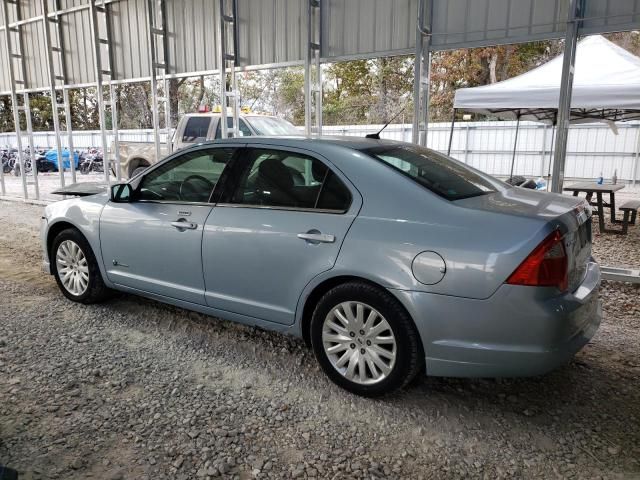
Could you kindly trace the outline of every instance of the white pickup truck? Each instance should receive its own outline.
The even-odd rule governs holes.
[[[161,159],[174,151],[208,140],[221,138],[220,113],[212,112],[206,113],[194,113],[184,115],[179,121],[173,137],[170,150],[164,142],[161,146]],[[123,178],[130,178],[159,160],[156,156],[155,142],[129,142],[119,141],[119,148],[121,167],[121,174]],[[278,117],[248,113],[240,115],[239,122],[240,136],[265,135],[299,135],[303,132],[287,121]],[[228,127],[232,129],[232,118],[228,115],[227,120]],[[112,143],[111,152],[115,147]]]

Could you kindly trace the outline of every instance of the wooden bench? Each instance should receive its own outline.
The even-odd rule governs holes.
[[[637,217],[638,210],[640,209],[640,200],[629,200],[619,207],[619,210],[623,212],[622,229],[621,234],[626,234],[628,229],[628,225],[635,225]]]

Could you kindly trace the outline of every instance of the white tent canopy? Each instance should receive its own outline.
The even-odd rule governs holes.
[[[640,119],[640,59],[601,36],[597,35],[583,39],[577,46],[571,105],[571,119],[577,121],[589,119],[618,121],[623,120]],[[471,88],[462,88],[455,92],[454,109],[491,115],[504,119],[519,118],[523,120],[554,121],[559,103],[561,74],[563,61],[563,54],[552,60],[522,75],[490,85]]]

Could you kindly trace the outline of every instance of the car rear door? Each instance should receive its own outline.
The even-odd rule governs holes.
[[[234,187],[216,205],[205,225],[202,252],[207,304],[215,308],[278,323],[290,325],[294,322],[296,304],[303,289],[315,276],[333,267],[344,239],[362,204],[360,195],[350,182],[324,159],[314,156],[303,150],[278,148],[249,148],[238,154],[237,158]]]
[[[109,280],[120,286],[198,304],[205,304],[202,268],[201,241],[205,222],[213,207],[210,198],[224,170],[235,152],[235,148],[207,147],[182,153],[150,170],[142,179],[131,203],[107,203],[102,212],[100,223],[100,235],[102,255]]]

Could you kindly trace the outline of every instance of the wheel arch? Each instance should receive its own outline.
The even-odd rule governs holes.
[[[358,282],[370,285],[385,291],[388,290],[380,283],[375,281],[361,276],[349,274],[344,274],[327,278],[315,285],[304,299],[301,316],[299,322],[301,335],[307,347],[311,345],[310,332],[311,320],[315,307],[324,294],[333,288],[339,285],[351,282]],[[389,293],[405,311],[413,323],[417,331],[419,331],[414,318],[411,313],[397,296]]]
[[[46,250],[49,261],[49,269],[51,274],[53,274],[53,253],[52,251],[53,243],[57,235],[61,232],[68,229],[74,229],[84,238],[91,249],[93,256],[95,257],[103,277],[105,277],[105,273],[102,265],[100,252],[95,250],[96,248],[91,239],[83,229],[66,219],[64,219],[51,224],[48,228],[46,235]]]
[[[53,224],[48,228],[46,240],[46,246],[48,255],[51,260],[53,242],[57,235],[61,232],[67,229],[72,228],[76,230],[86,238],[86,237],[78,227],[72,223],[65,220],[61,220]]]
[[[128,160],[127,174],[130,178],[135,170],[140,167],[149,167],[152,163],[147,159],[143,157],[137,156]]]

